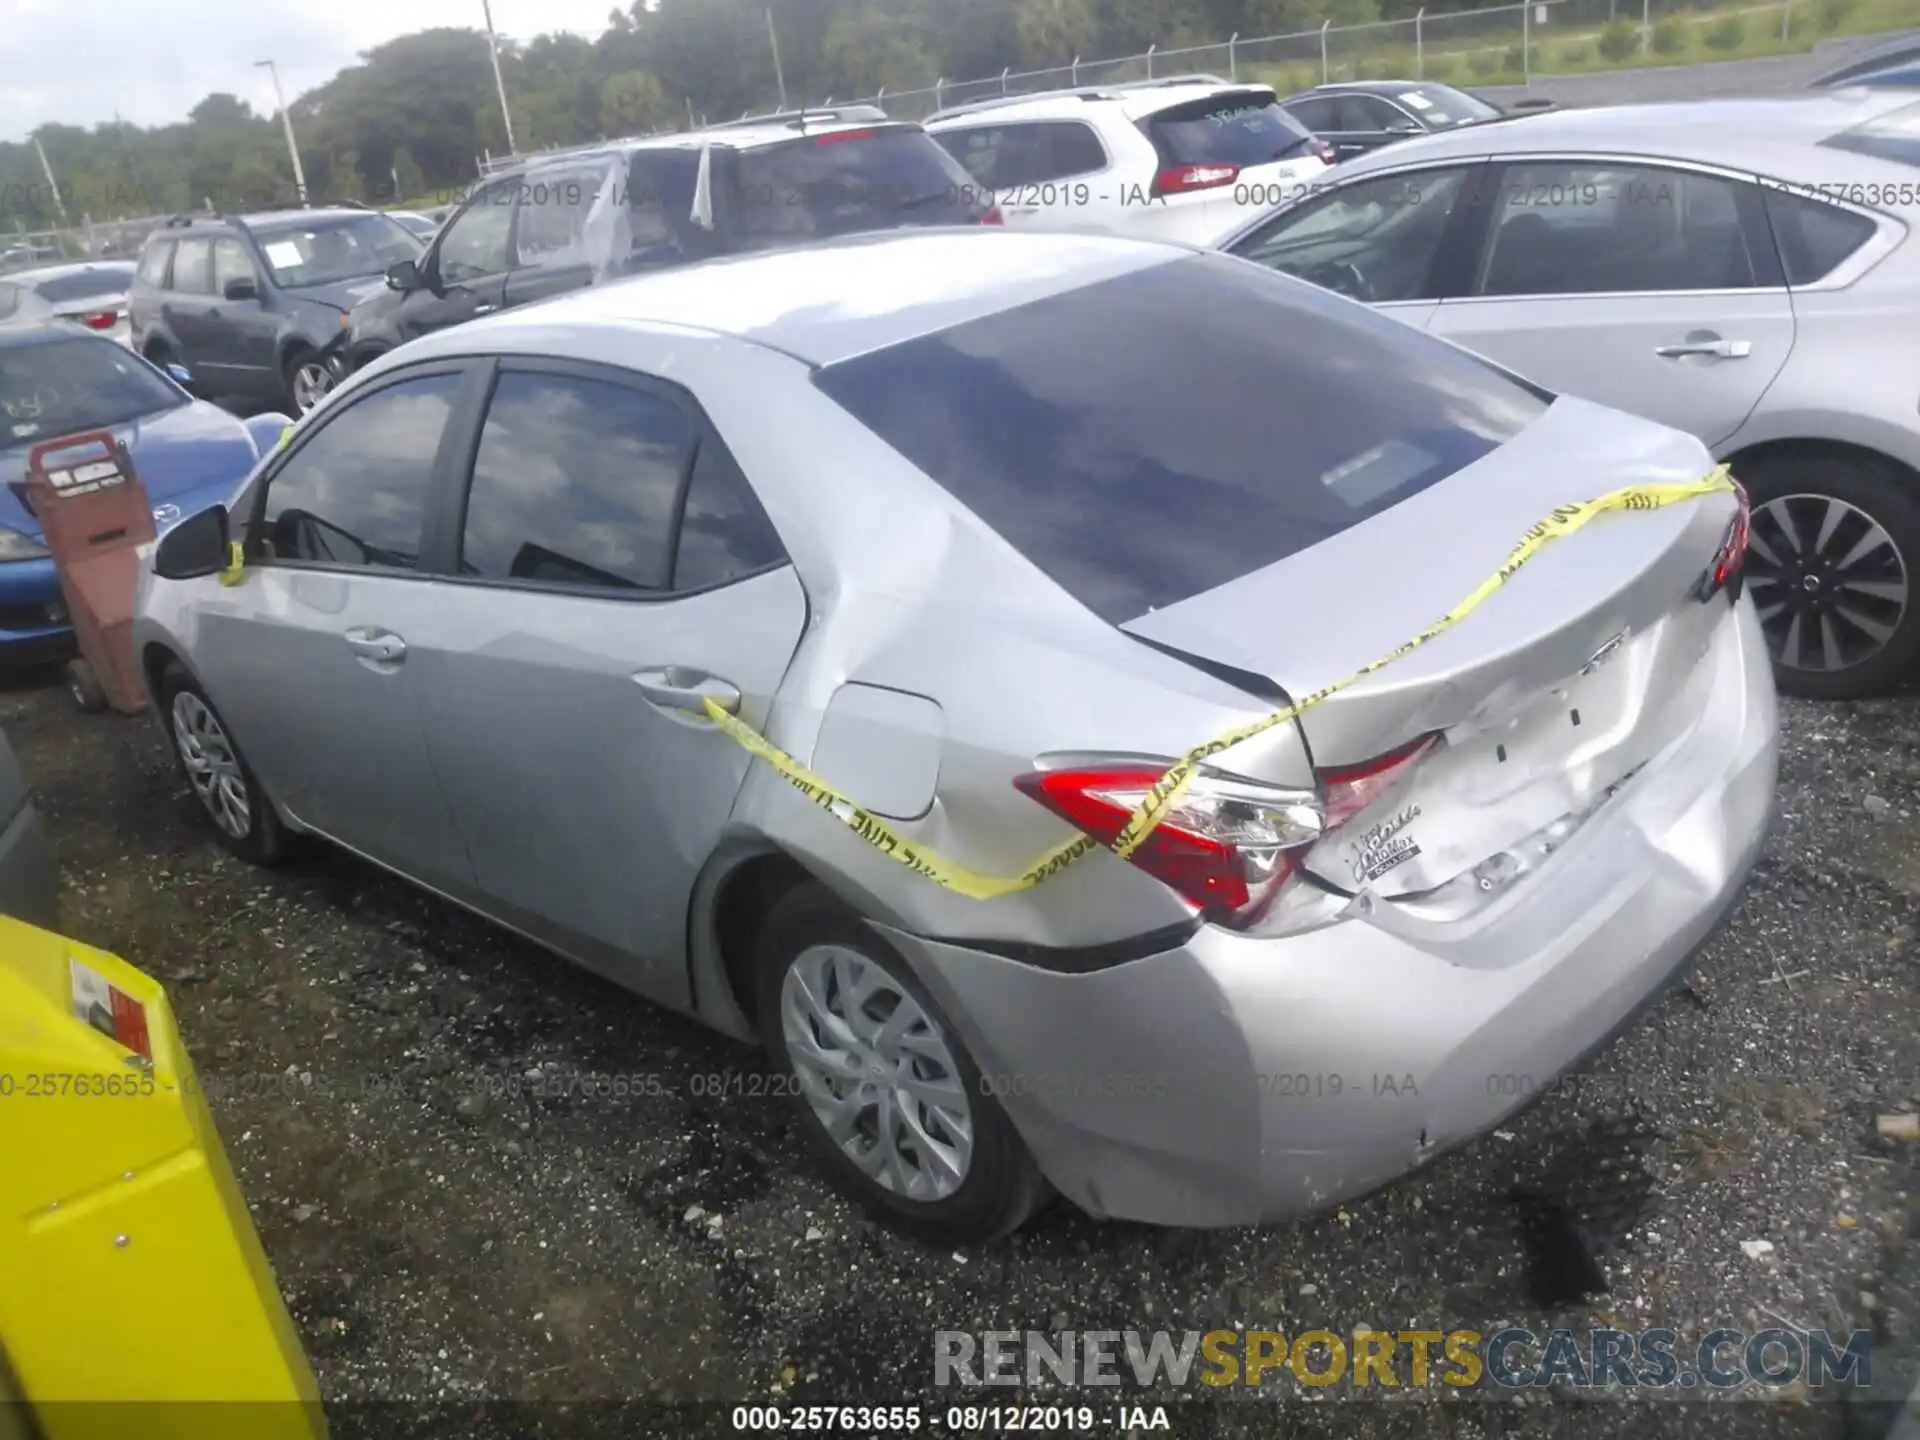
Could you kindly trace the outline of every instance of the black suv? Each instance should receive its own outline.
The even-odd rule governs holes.
[[[443,224],[419,262],[403,261],[388,271],[386,291],[360,302],[330,355],[339,373],[349,373],[405,341],[492,312],[587,287],[608,279],[816,238],[907,225],[998,224],[1001,216],[965,170],[917,124],[891,121],[876,107],[856,106],[827,111],[790,112],[697,131],[632,140],[534,161],[486,181]]]
[[[312,408],[333,384],[334,374],[324,360],[329,343],[344,332],[347,314],[364,295],[382,289],[388,268],[419,257],[423,243],[393,219],[374,210],[342,207],[229,216],[210,213],[176,216],[147,239],[129,297],[131,344],[158,366],[184,365],[191,389],[205,397],[230,396],[274,404],[299,415]]]

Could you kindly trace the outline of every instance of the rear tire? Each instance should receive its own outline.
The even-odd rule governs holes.
[[[103,712],[108,706],[108,697],[90,663],[85,658],[77,657],[66,664],[64,676],[69,693],[82,713],[95,714]]]
[[[767,917],[758,944],[758,1021],[763,1044],[790,1097],[807,1140],[840,1187],[893,1225],[931,1243],[950,1246],[987,1242],[1019,1229],[1048,1195],[1047,1185],[1006,1112],[990,1094],[950,1022],[898,953],[822,886],[807,882],[784,895]]]
[[[1850,700],[1884,693],[1910,676],[1920,655],[1920,601],[1913,588],[1920,579],[1920,481],[1897,465],[1870,455],[1808,448],[1774,452],[1737,466],[1737,477],[1748,490],[1753,508],[1753,532],[1746,565],[1747,585],[1762,618],[1781,694],[1823,700]]]
[[[178,766],[210,820],[221,844],[239,858],[264,867],[278,866],[292,856],[295,838],[288,832],[217,711],[198,683],[176,664],[163,673],[157,698]]]

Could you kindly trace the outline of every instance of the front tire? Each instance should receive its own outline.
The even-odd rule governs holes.
[[[322,355],[309,347],[298,346],[287,355],[283,368],[284,397],[296,417],[303,417],[318,405],[335,386],[336,376]]]
[[[204,690],[177,665],[164,674],[157,696],[180,771],[211,821],[221,844],[238,857],[260,866],[274,867],[291,857],[293,840]]]
[[[1018,1229],[1047,1195],[1046,1184],[1009,1117],[987,1090],[953,1027],[898,953],[823,887],[808,882],[778,901],[762,929],[758,957],[758,1021],[763,1043],[780,1077],[788,1083],[800,1126],[840,1187],[896,1226],[938,1245],[967,1245],[990,1241]]]
[[[1913,585],[1920,576],[1920,493],[1913,476],[1879,457],[1809,449],[1776,452],[1737,468],[1753,507],[1751,540],[1746,563],[1747,580],[1774,660],[1776,686],[1785,695],[1827,700],[1849,700],[1884,693],[1911,675],[1920,656],[1920,611]]]

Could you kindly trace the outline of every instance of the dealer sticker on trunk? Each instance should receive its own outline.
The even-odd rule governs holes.
[[[1407,806],[1391,817],[1373,825],[1347,847],[1351,872],[1355,885],[1369,884],[1404,863],[1420,855],[1421,848],[1406,829],[1422,812],[1418,804]]]

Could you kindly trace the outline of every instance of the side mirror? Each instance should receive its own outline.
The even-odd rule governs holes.
[[[259,290],[255,278],[237,277],[227,281],[223,288],[223,298],[229,301],[238,301],[259,299]]]
[[[1389,122],[1386,128],[1387,133],[1412,135],[1423,133],[1422,128],[1418,123],[1410,119],[1397,118]]]
[[[153,560],[153,572],[162,579],[189,580],[219,573],[227,566],[229,555],[229,522],[226,507],[217,505],[182,520],[160,538]]]
[[[411,260],[403,260],[389,267],[385,273],[385,282],[390,289],[403,294],[411,292],[421,286],[418,262]]]

